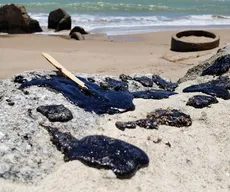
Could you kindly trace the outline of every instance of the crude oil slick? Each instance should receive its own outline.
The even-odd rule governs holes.
[[[211,105],[212,104],[218,103],[218,101],[215,97],[203,95],[196,95],[192,97],[191,97],[186,104],[187,105],[191,106],[195,108],[203,108]]]
[[[53,75],[49,77],[41,77],[35,78],[29,81],[25,80],[22,76],[15,77],[15,82],[21,83],[20,89],[24,89],[30,86],[34,86],[47,87],[57,91],[63,94],[69,101],[78,106],[90,112],[94,112],[98,114],[112,114],[124,112],[136,109],[133,103],[133,98],[156,99],[160,99],[169,98],[169,96],[176,94],[175,92],[159,89],[153,89],[153,79],[144,76],[131,78],[131,77],[124,75],[120,75],[121,80],[112,79],[107,77],[104,81],[97,82],[92,78],[85,79],[81,77],[77,77],[85,83],[89,90],[81,89],[72,81],[63,77]],[[138,88],[142,87],[142,91],[129,90],[129,85],[127,81],[136,81],[140,83]],[[171,87],[166,81],[162,81],[164,82],[165,87]],[[152,88],[147,90],[145,87]],[[161,79],[159,76],[157,80]]]
[[[88,136],[78,140],[69,134],[60,132],[58,129],[50,127],[46,127],[51,137],[52,142],[57,148],[60,151],[64,154],[64,160],[67,161],[75,160],[79,160],[85,164],[94,167],[99,168],[110,169],[116,174],[118,178],[128,178],[132,177],[139,168],[147,166],[149,162],[149,159],[145,152],[135,146],[123,141],[105,136],[97,135]]]
[[[166,125],[178,127],[189,126],[193,125],[192,124],[192,120],[190,116],[176,109],[158,109],[148,114],[147,115],[146,119],[140,119],[135,121],[121,122],[119,121],[115,123],[116,127],[119,129],[124,131],[125,129],[126,128],[133,129],[137,126],[148,129],[157,129],[158,127],[158,125]]]

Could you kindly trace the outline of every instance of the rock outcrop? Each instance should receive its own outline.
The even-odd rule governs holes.
[[[76,40],[84,40],[84,36],[80,33],[78,32],[74,32],[69,36],[72,38]]]
[[[79,26],[75,26],[70,32],[69,34],[71,37],[72,33],[77,32],[83,35],[88,34],[89,34],[89,33],[85,31],[85,29]]]
[[[70,30],[71,28],[71,16],[67,14],[64,10],[60,8],[50,12],[48,19],[48,28],[51,29],[55,29],[56,33],[57,31],[66,30]]]
[[[221,49],[219,49],[215,55],[208,59],[200,63],[199,65],[195,66],[188,70],[184,77],[178,80],[180,81],[177,82],[181,83],[190,80],[194,80],[199,76],[201,76],[204,70],[213,65],[218,61],[223,60],[225,63],[226,61],[224,60],[229,60],[224,58],[229,58],[230,52],[230,44],[227,44],[226,46]],[[219,66],[222,67],[223,69],[223,66]],[[226,64],[228,64],[227,62]],[[227,72],[226,70],[225,72]],[[223,64],[224,66],[224,63]]]
[[[5,5],[1,7],[0,8],[0,32],[1,32],[13,34],[34,33],[35,32],[42,32],[42,30],[40,26],[38,21],[31,18],[28,14],[24,6],[20,5],[11,4],[9,5]]]

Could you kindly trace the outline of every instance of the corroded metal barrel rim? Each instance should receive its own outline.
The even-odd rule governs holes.
[[[212,32],[200,30],[189,30],[185,31],[182,31],[172,35],[171,44],[171,50],[176,51],[182,52],[195,51],[207,50],[215,48],[219,46],[220,37]],[[184,40],[181,39],[181,37],[186,37],[188,36],[193,36],[202,37],[202,36],[210,38],[210,41],[206,42],[188,42]]]

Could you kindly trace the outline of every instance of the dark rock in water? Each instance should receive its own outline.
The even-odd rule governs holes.
[[[127,82],[129,81],[127,80],[132,80],[132,77],[129,76],[124,74],[121,74],[119,77],[122,81]]]
[[[71,111],[62,105],[48,105],[44,106],[39,106],[37,109],[38,113],[39,112],[45,116],[50,120],[48,121],[55,122],[66,122],[70,121],[73,117]]]
[[[178,87],[178,83],[169,82],[165,80],[159,76],[157,75],[153,75],[152,78],[154,83],[155,83],[161,88],[168,91],[175,91],[176,87]]]
[[[87,111],[94,112],[98,114],[103,114],[107,113],[110,114],[119,113],[135,109],[133,102],[133,98],[132,94],[128,92],[111,90],[102,88],[95,83],[90,82],[83,78],[77,77],[82,80],[86,85],[89,89],[87,90],[79,88],[73,81],[60,76],[53,75],[48,79],[44,77],[42,78],[37,78],[27,82],[23,83],[18,89],[23,89],[27,87],[35,85],[39,86],[48,87],[60,92],[69,100],[76,105],[77,105]]]
[[[202,95],[198,95],[191,97],[186,104],[186,105],[193,106],[195,108],[203,108],[215,103],[218,103],[218,100],[214,97]]]
[[[80,40],[78,41],[83,40],[85,39],[83,35],[82,34],[77,32],[73,32],[70,37],[76,40]]]
[[[89,33],[85,31],[84,28],[83,28],[79,26],[75,26],[70,32],[69,34],[71,37],[72,33],[73,33],[77,32],[83,35],[87,34]]]
[[[18,34],[29,33],[42,32],[42,30],[37,20],[32,19],[27,12],[24,6],[15,4],[7,4],[3,6],[1,4],[0,9],[0,32],[12,34]]]
[[[123,141],[108,137],[98,135],[88,136],[80,140],[78,140],[69,134],[60,132],[54,128],[46,127],[50,134],[52,143],[64,154],[64,160],[67,161],[75,160],[79,160],[85,164],[93,167],[100,168],[110,169],[120,178],[128,178],[134,175],[136,171],[140,168],[148,165],[149,159],[145,152],[135,146],[132,145]]]
[[[138,125],[140,127],[148,129],[156,129],[158,128],[158,124],[156,120],[152,118],[148,119],[142,119],[135,121],[136,125]]]
[[[200,92],[213,96],[221,98],[226,100],[230,99],[230,95],[228,91],[229,90],[227,90],[223,87],[216,86],[211,84],[212,85],[205,84],[201,84],[199,85],[193,85],[188,87],[183,90],[183,92]]]
[[[134,92],[132,93],[135,99],[136,98],[151,99],[160,99],[169,98],[169,96],[177,94],[178,93],[174,92],[163,90],[152,89],[150,90],[144,91],[140,91]]]
[[[203,71],[201,75],[203,76],[206,75],[218,75],[218,76],[223,74],[227,72],[229,70],[230,66],[230,54],[229,54],[222,56],[216,59],[213,65],[210,66]]]
[[[49,13],[48,22],[48,28],[51,29],[55,29],[55,31],[67,30],[71,29],[71,16],[67,14],[64,10],[59,8],[59,9],[54,10]]]
[[[67,16],[67,17],[62,18],[59,22],[56,29],[55,28],[55,32],[62,31],[60,30],[70,29],[71,27],[71,16]]]
[[[172,109],[158,109],[153,112],[149,113],[147,116],[147,118],[151,118],[156,119],[157,123],[159,124],[173,126],[179,127],[186,126],[190,126],[192,123],[191,117],[188,115],[179,111],[180,110]]]
[[[21,84],[26,82],[27,80],[21,75],[19,75],[15,77],[13,81],[13,82]]]
[[[42,28],[40,26],[39,22],[37,20],[33,19],[31,19],[28,25],[29,29],[30,27],[30,32],[33,33],[38,32],[42,32]]]
[[[136,128],[136,123],[131,121],[127,122],[121,122],[119,121],[115,123],[115,126],[119,129],[124,131],[126,129],[124,128],[132,129]]]
[[[141,76],[143,77],[134,77],[134,80],[141,83],[143,86],[148,87],[152,87],[153,85],[153,80],[145,76]]]

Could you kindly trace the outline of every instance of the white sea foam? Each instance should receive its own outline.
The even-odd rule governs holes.
[[[157,31],[176,28],[191,27],[200,26],[206,27],[210,26],[214,27],[223,26],[230,26],[230,16],[214,15],[194,15],[178,17],[154,16],[100,16],[96,15],[76,14],[72,14],[72,26],[82,26],[87,30],[93,32],[99,32],[106,33],[109,35],[114,34],[118,34],[137,33],[149,31]],[[38,20],[41,26],[47,27],[48,23],[48,13],[40,13],[36,14],[34,13],[30,13],[31,17]]]

